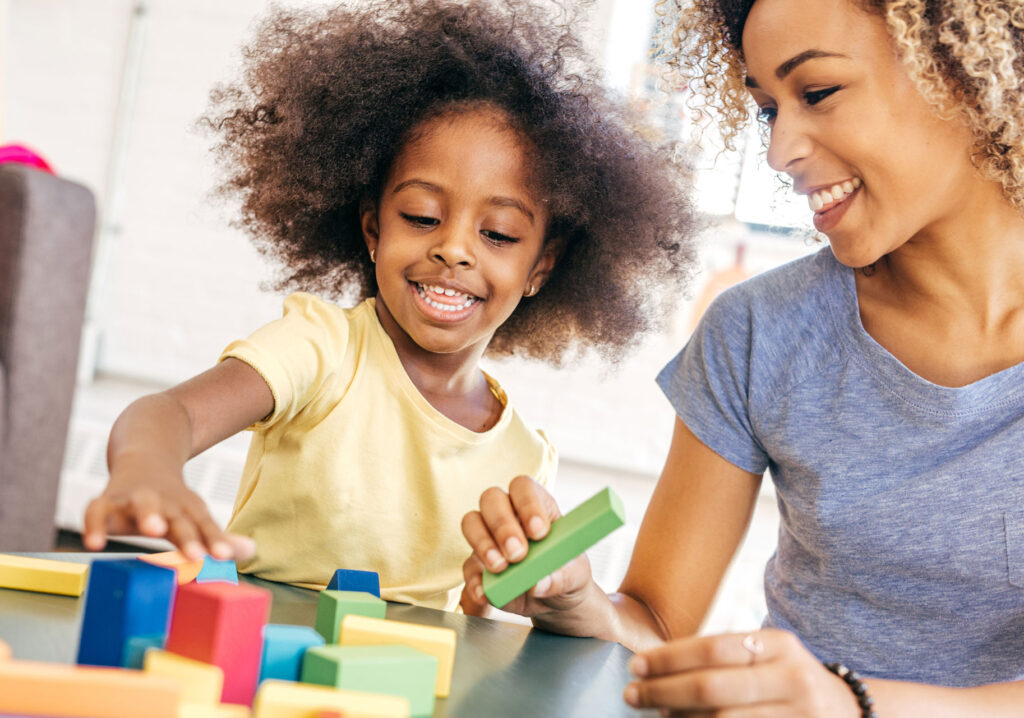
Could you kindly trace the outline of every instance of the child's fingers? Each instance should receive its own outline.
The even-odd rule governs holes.
[[[484,492],[480,500],[480,511],[483,521],[505,558],[512,563],[523,559],[527,552],[527,543],[526,536],[510,500],[509,495],[497,488],[493,487]]]
[[[106,546],[106,523],[107,517],[114,509],[112,503],[104,494],[90,501],[85,511],[83,531],[83,543],[86,549],[93,551],[100,551]]]
[[[550,528],[550,522],[561,515],[556,503],[551,495],[529,476],[518,476],[509,483],[509,496],[519,521],[531,539],[538,540],[546,536]]]
[[[190,560],[199,560],[203,558],[205,553],[204,547],[200,539],[198,528],[192,518],[183,512],[179,512],[174,516],[169,516],[169,530],[166,537],[178,547],[181,552]]]
[[[234,552],[232,544],[228,541],[224,532],[212,518],[204,506],[193,508],[188,512],[198,528],[199,533],[211,556],[216,559],[223,560],[234,558]]]
[[[245,561],[253,557],[256,552],[256,544],[254,540],[248,537],[229,533],[225,533],[225,538],[232,547],[234,557],[236,561]]]
[[[476,555],[470,555],[463,565],[463,572],[465,584],[463,592],[463,600],[469,599],[479,605],[483,605],[487,603],[482,586],[482,579],[483,565]]]
[[[148,488],[137,488],[132,491],[129,497],[129,508],[139,533],[152,537],[163,537],[168,532],[168,524],[164,517],[163,501],[157,492]]]
[[[507,561],[491,535],[482,515],[479,511],[471,511],[464,516],[462,522],[462,533],[472,548],[475,556],[481,564],[493,572],[503,571],[508,565]]]

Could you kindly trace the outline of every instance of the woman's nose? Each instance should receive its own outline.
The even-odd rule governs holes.
[[[771,128],[767,157],[767,161],[770,167],[778,172],[793,173],[797,164],[809,156],[812,148],[812,143],[810,138],[799,119],[791,114],[778,112]]]

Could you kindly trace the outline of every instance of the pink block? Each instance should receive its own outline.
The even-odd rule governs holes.
[[[166,647],[166,651],[222,667],[224,674],[224,685],[221,702],[252,705],[260,669],[263,643],[262,630],[269,615],[271,595],[268,591],[243,584],[237,585],[219,582],[198,584],[192,583],[179,586]]]

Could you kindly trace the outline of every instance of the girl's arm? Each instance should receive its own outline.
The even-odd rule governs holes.
[[[642,650],[672,638],[695,634],[705,617],[719,584],[749,524],[762,478],[734,466],[703,445],[678,418],[669,455],[643,520],[626,577],[618,593],[607,596],[592,580],[585,556],[574,560],[503,609],[530,616],[537,626],[556,632],[615,640],[634,650]],[[483,565],[496,572],[523,558],[526,535],[536,539],[546,535],[551,520],[561,515],[549,494],[530,480],[519,477],[510,486],[508,495],[493,488],[481,498],[481,509],[464,517],[463,531],[475,552],[463,567],[467,585],[464,602],[482,603],[481,574]]]
[[[192,559],[209,553],[217,558],[246,557],[254,551],[250,540],[224,533],[215,523],[201,498],[185,486],[183,475],[184,462],[211,446],[269,415],[274,409],[274,397],[264,379],[246,363],[230,357],[209,370],[169,390],[140,398],[124,410],[112,428],[107,454],[110,479],[104,492],[90,503],[85,513],[84,544],[90,550],[102,550],[108,533],[125,534],[135,533],[152,537],[166,537]]]

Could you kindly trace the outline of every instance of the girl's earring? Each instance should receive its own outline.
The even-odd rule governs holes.
[[[531,284],[528,289],[527,293],[526,294],[527,297],[531,297],[536,294],[537,290],[534,284]]]
[[[371,263],[375,263],[375,250],[371,249],[369,254],[370,254]]]

